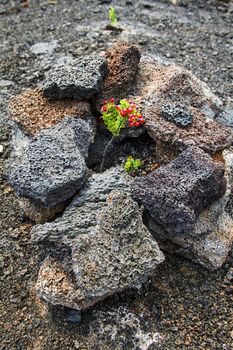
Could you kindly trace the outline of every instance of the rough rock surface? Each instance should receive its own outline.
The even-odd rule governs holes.
[[[61,241],[66,244],[70,244],[74,238],[80,234],[91,233],[97,224],[97,217],[100,210],[107,206],[106,199],[109,194],[112,190],[121,190],[127,193],[131,192],[127,184],[130,179],[121,167],[116,167],[105,171],[106,172],[93,174],[87,181],[85,185],[75,197],[71,203],[64,212],[63,215],[52,222],[34,226],[31,231],[31,238],[33,242],[42,242],[44,241],[57,242]]]
[[[77,59],[70,61],[63,65],[58,65],[53,68],[47,75],[43,87],[43,92],[45,97],[52,99],[74,98],[75,99],[86,98],[90,98],[101,90],[101,85],[103,80],[107,74],[108,70],[107,61],[104,57],[97,55],[92,54],[88,56],[81,56]]]
[[[193,108],[191,110],[193,114],[193,123],[187,128],[180,127],[171,121],[165,120],[160,111],[159,104],[156,106],[157,96],[155,99],[145,111],[146,124],[145,125],[149,134],[158,144],[156,149],[159,157],[164,160],[171,159],[190,146],[196,146],[211,154],[214,154],[227,148],[230,147],[233,141],[233,134],[232,130],[219,124],[212,119],[207,117],[197,109]]]
[[[221,267],[226,260],[231,250],[233,241],[233,219],[225,212],[219,216],[216,224],[213,230],[206,235],[194,236],[194,232],[187,237],[174,235],[169,234],[167,231],[152,218],[148,219],[147,226],[159,244],[161,248],[173,253],[179,254],[195,261],[211,270],[215,270]],[[211,216],[208,209],[207,209],[203,215],[207,216]],[[207,226],[203,226],[203,231],[206,231]]]
[[[215,120],[219,123],[225,126],[233,128],[233,107],[231,108],[227,108],[222,111],[217,116]]]
[[[165,104],[161,105],[161,112],[162,116],[166,118],[167,120],[172,122],[179,127],[185,128],[192,125],[193,117],[192,112],[187,109],[184,105],[174,103],[172,104]]]
[[[9,183],[12,185],[19,197],[26,197],[42,207],[53,207],[69,198],[77,192],[82,186],[86,180],[87,172],[85,161],[90,143],[94,138],[92,121],[89,123],[81,119],[69,118],[65,118],[63,121],[52,127],[41,131],[35,136],[31,138],[24,135],[18,128],[13,138],[13,145],[14,149],[8,163],[7,175]]]
[[[224,194],[226,187],[224,175],[224,166],[219,163],[214,163],[210,156],[200,149],[194,147],[190,147],[169,164],[161,167],[150,174],[136,180],[132,185],[133,194],[136,199],[141,202],[150,213],[154,219],[160,223],[169,232],[173,234],[187,234],[193,229],[197,219],[201,212]]]
[[[146,121],[145,125],[151,137],[157,142],[156,151],[158,156],[165,161],[169,161],[174,158],[185,149],[190,146],[197,146],[212,154],[222,150],[230,146],[233,141],[233,134],[231,129],[219,124],[208,115],[214,116],[217,113],[222,110],[222,103],[217,96],[213,94],[207,85],[196,77],[189,71],[179,66],[174,65],[162,66],[148,58],[144,58],[140,62],[135,84],[131,91],[132,96],[140,96],[142,105],[142,112]],[[172,121],[166,120],[161,112],[162,106],[175,104],[173,103],[184,105],[193,115],[193,123],[187,128],[183,128]],[[175,114],[173,114],[173,119],[175,118]]]
[[[105,54],[108,62],[108,66],[109,70],[107,78],[104,80],[102,90],[101,96],[98,97],[104,100],[113,97],[122,97],[124,98],[131,88],[134,81],[141,55],[139,50],[137,46],[131,44],[126,42],[118,42],[107,50],[106,54]]]
[[[18,198],[19,205],[20,207],[23,211],[26,217],[30,218],[32,221],[38,224],[41,224],[51,220],[59,213],[63,211],[66,207],[67,205],[67,201],[66,201],[59,203],[53,207],[49,208],[44,207],[35,203],[27,198]]]
[[[96,227],[87,234],[79,234],[72,242],[72,268],[75,281],[71,282],[69,276],[65,274],[65,269],[59,262],[45,261],[40,270],[36,288],[39,296],[53,304],[68,305],[79,310],[85,309],[110,295],[128,288],[138,287],[151,275],[152,275],[158,264],[164,261],[164,257],[157,244],[143,223],[140,211],[137,203],[130,198],[127,194],[119,191],[113,191],[108,198],[108,206],[103,209],[99,214]]]
[[[172,253],[176,253],[192,259],[208,268],[208,269],[215,270],[221,267],[226,260],[232,247],[233,239],[233,154],[233,150],[228,150],[223,152],[223,157],[225,165],[226,191],[224,195],[201,213],[196,222],[193,230],[186,235],[175,235],[168,232],[149,215],[147,211],[145,218],[148,227],[153,234],[155,238],[159,243],[161,247]]]
[[[138,73],[136,77],[136,82],[133,93],[139,96],[139,95],[145,100],[149,99],[152,94],[156,95],[160,99],[169,100],[175,102],[181,102],[188,106],[192,106],[198,108],[202,108],[207,106],[214,111],[217,112],[222,109],[222,102],[217,96],[213,94],[207,84],[196,77],[193,73],[178,65],[171,65],[163,66],[154,61],[152,57],[144,57],[141,61],[139,65]]]
[[[23,92],[15,97],[11,98],[9,105],[10,118],[20,124],[25,131],[29,133],[34,134],[43,129],[51,126],[59,122],[66,117],[72,117],[87,118],[91,116],[90,107],[89,103],[87,102],[72,100],[65,99],[60,101],[54,100],[49,100],[43,97],[43,93],[41,88],[37,88],[35,89],[28,89]]]

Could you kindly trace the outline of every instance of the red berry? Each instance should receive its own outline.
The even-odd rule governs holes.
[[[127,112],[128,111],[124,109],[120,112],[121,114],[121,116],[126,116]]]
[[[140,125],[139,121],[138,123],[137,121],[135,124],[136,127],[139,127]]]
[[[130,113],[133,111],[133,107],[129,107],[128,110],[129,114]]]
[[[115,99],[114,98],[110,98],[109,101],[110,102],[115,102]]]
[[[106,112],[108,109],[106,105],[104,106],[103,106],[101,110],[102,112]]]

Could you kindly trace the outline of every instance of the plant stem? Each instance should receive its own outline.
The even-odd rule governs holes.
[[[102,161],[100,167],[100,172],[104,171],[103,170],[103,168],[105,160],[109,146],[111,145],[115,137],[113,135],[112,137],[106,146],[104,150]]]

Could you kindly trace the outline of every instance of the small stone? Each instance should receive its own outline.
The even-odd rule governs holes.
[[[77,99],[90,98],[96,94],[101,90],[101,86],[103,79],[106,77],[108,70],[106,58],[96,55],[85,56],[81,56],[77,59],[70,61],[63,65],[58,65],[48,72],[46,79],[43,85],[43,92],[45,97],[51,99],[57,99],[70,98]]]
[[[3,154],[4,150],[3,144],[2,146],[0,143],[0,154]]]
[[[52,40],[54,41],[46,42],[39,42],[31,46],[30,51],[35,54],[38,55],[52,55],[52,54],[57,47],[58,43],[57,40]]]
[[[217,122],[227,127],[229,127],[233,128],[233,108],[228,108],[224,110],[219,114],[217,116],[215,119]]]
[[[138,67],[141,55],[138,47],[129,43],[120,41],[111,47],[106,53],[106,57],[108,62],[108,66],[109,70],[107,78],[104,80],[101,93],[98,97],[99,102],[97,107],[100,108],[101,101],[108,99],[112,97],[118,97],[120,96],[125,97],[131,88],[134,82]]]
[[[70,310],[68,311],[67,312],[67,320],[72,323],[81,323],[82,319],[82,316],[80,311],[76,310]]]
[[[163,116],[169,121],[174,123],[179,127],[185,128],[191,125],[192,125],[193,117],[192,112],[188,110],[188,108],[181,104],[162,104],[160,108],[162,116]]]

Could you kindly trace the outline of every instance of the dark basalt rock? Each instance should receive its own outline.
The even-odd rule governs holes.
[[[14,149],[8,163],[7,175],[10,183],[13,187],[19,197],[25,197],[29,199],[33,202],[44,207],[53,207],[73,196],[78,189],[80,189],[86,180],[87,174],[87,169],[85,161],[90,143],[94,137],[92,124],[80,119],[70,118],[65,118],[64,120],[53,127],[43,130],[33,137],[28,137],[18,130],[13,138],[13,145]]]
[[[92,55],[88,56],[82,56],[63,65],[56,66],[53,70],[48,73],[45,81],[43,87],[43,92],[45,97],[52,99],[74,98],[75,99],[90,98],[101,90],[101,85],[103,80],[106,76],[108,71],[107,61],[104,57],[96,55]]]
[[[184,128],[189,126],[192,125],[193,118],[193,114],[189,110],[188,108],[181,104],[172,104],[166,103],[168,104],[162,104],[160,108],[162,116],[166,118],[167,120],[172,122],[178,126]]]
[[[190,147],[178,156],[175,160],[144,177],[136,179],[132,185],[133,195],[135,199],[142,203],[156,221],[163,225],[166,230],[173,234],[188,234],[194,227],[198,217],[201,212],[224,194],[226,187],[226,182],[224,176],[224,167],[219,163],[214,162],[208,154],[196,147]]]

